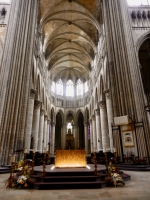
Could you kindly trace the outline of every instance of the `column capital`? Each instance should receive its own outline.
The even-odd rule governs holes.
[[[89,119],[89,123],[92,124],[92,119]]]
[[[88,127],[88,122],[85,122],[84,125],[86,127]]]
[[[105,95],[106,99],[106,100],[111,98],[111,96],[110,89],[105,90],[103,91]]]
[[[47,121],[48,119],[48,115],[44,114],[44,120]]]
[[[41,101],[37,100],[34,101],[35,108],[40,108],[40,107],[42,103]]]
[[[44,109],[40,109],[40,114],[42,117],[45,113],[45,110]]]
[[[51,125],[54,126],[57,124],[55,122],[51,122]]]
[[[95,119],[95,115],[92,115],[92,119],[94,122]]]
[[[96,109],[95,111],[95,115],[98,116],[100,115],[100,113],[99,109]]]
[[[48,119],[47,122],[49,126],[51,123],[51,119]]]
[[[99,103],[98,101],[99,108],[102,109],[106,108],[106,102],[104,101],[100,101]]]
[[[38,91],[34,89],[30,89],[30,97],[31,99],[35,99],[35,95],[37,92]]]

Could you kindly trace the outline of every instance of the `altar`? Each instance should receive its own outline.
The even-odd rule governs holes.
[[[63,168],[68,167],[86,167],[86,154],[85,150],[56,150],[55,167]]]

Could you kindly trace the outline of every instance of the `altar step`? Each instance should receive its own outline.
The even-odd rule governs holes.
[[[70,172],[48,172],[45,177],[41,177],[41,173],[35,171],[35,175],[33,175],[32,174],[31,179],[33,182],[31,184],[34,189],[42,190],[59,189],[84,189],[103,188],[110,185],[109,179],[108,181],[107,179],[107,175],[104,170],[98,171],[99,175],[98,176],[94,176],[94,172]],[[119,171],[120,176],[125,180],[123,181],[130,180],[131,177],[129,175],[125,174],[121,171]]]
[[[119,165],[118,163],[118,167],[120,170],[135,171],[150,171],[150,166],[148,165],[137,165],[130,163],[120,163]]]
[[[9,166],[1,166],[0,169],[0,174],[5,174],[10,173],[11,166],[7,165]]]

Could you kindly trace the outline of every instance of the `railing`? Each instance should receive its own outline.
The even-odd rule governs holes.
[[[55,105],[55,106],[62,107],[72,108],[73,107],[81,107],[86,105],[86,103],[87,105],[90,99],[89,94],[89,92],[86,92],[83,96],[71,97],[61,96],[56,94],[52,92],[51,93],[51,103]]]
[[[138,29],[136,28],[140,29],[145,28],[150,28],[150,7],[148,6],[143,6],[139,7],[129,7],[129,12],[131,19],[133,29]]]

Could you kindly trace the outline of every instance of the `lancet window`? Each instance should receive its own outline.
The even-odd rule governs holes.
[[[61,79],[59,79],[59,80],[56,84],[56,94],[63,96],[63,83]]]
[[[83,84],[80,79],[78,79],[77,84],[77,96],[83,95]]]
[[[66,96],[72,96],[73,98],[74,94],[74,85],[72,80],[68,80],[66,84]]]

